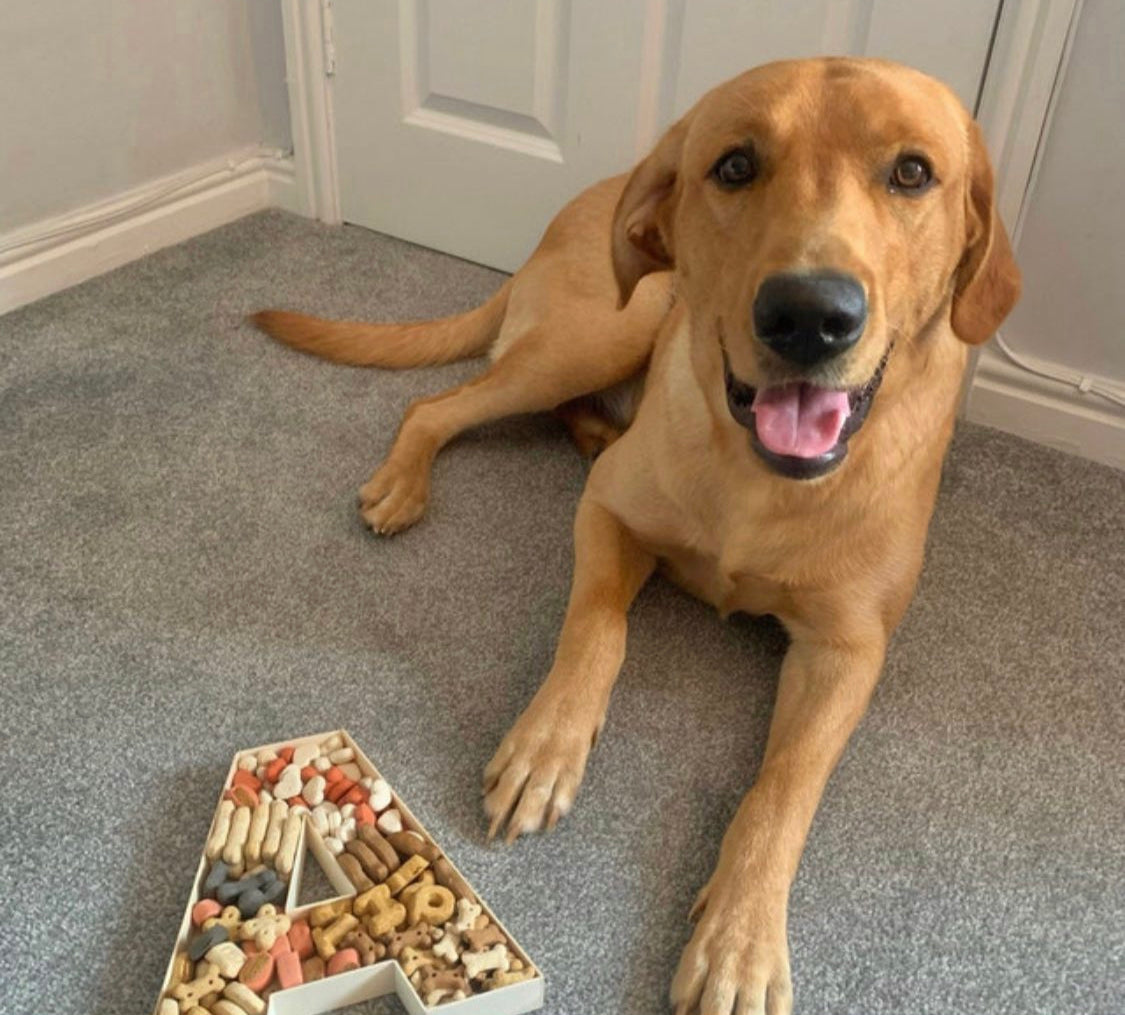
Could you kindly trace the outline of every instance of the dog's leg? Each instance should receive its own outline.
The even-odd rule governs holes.
[[[538,327],[517,339],[487,371],[462,386],[410,404],[388,457],[360,491],[361,513],[368,526],[382,534],[396,533],[417,521],[426,508],[432,463],[441,448],[459,434],[474,426],[515,414],[549,411],[579,396],[609,387],[643,368],[654,338],[655,328],[627,324],[623,315],[602,315],[587,322],[581,332],[569,335],[561,328]]]
[[[621,436],[622,430],[609,421],[604,414],[600,412],[590,399],[586,397],[572,400],[556,408],[555,414],[566,426],[581,456],[591,459],[595,458]]]
[[[724,837],[716,869],[700,894],[692,914],[698,923],[681,959],[671,992],[677,1015],[788,1015],[792,1004],[787,939],[788,894],[813,816],[828,778],[865,709],[882,667],[886,636],[881,628],[826,637],[798,631],[783,664],[776,705],[761,771]]]
[[[552,668],[536,695],[503,741],[484,774],[485,811],[491,820],[490,837],[507,825],[507,841],[544,827],[550,829],[570,809],[584,772],[588,755],[603,725],[610,694],[624,658],[627,609],[655,567],[655,559],[639,547],[614,516],[585,496],[579,505],[575,525],[575,565],[570,599]]]

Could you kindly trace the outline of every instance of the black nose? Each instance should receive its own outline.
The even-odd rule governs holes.
[[[862,335],[867,315],[866,296],[860,283],[852,276],[834,272],[774,274],[761,283],[753,305],[753,324],[758,338],[785,359],[804,366],[809,366],[840,354],[853,346]]]

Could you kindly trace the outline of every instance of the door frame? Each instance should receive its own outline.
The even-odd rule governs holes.
[[[338,174],[337,170],[333,88],[335,68],[332,9],[332,0],[280,0],[286,55],[286,73],[294,154],[295,178],[300,214],[331,224],[341,224]]]

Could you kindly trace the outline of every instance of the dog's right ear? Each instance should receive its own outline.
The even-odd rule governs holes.
[[[679,191],[679,167],[687,126],[686,116],[669,128],[653,150],[632,172],[617,205],[612,226],[612,261],[622,307],[628,302],[637,283],[646,274],[671,267],[675,261],[672,228]]]

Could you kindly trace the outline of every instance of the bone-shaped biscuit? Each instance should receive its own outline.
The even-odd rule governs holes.
[[[252,939],[259,950],[266,951],[272,948],[278,937],[287,933],[291,925],[290,917],[279,913],[274,905],[267,904],[262,906],[255,917],[243,923],[240,930],[240,937],[243,941]]]
[[[464,952],[461,957],[461,961],[469,978],[474,980],[485,973],[494,971],[507,972],[510,966],[509,953],[506,945],[499,944],[488,950],[481,952]]]

